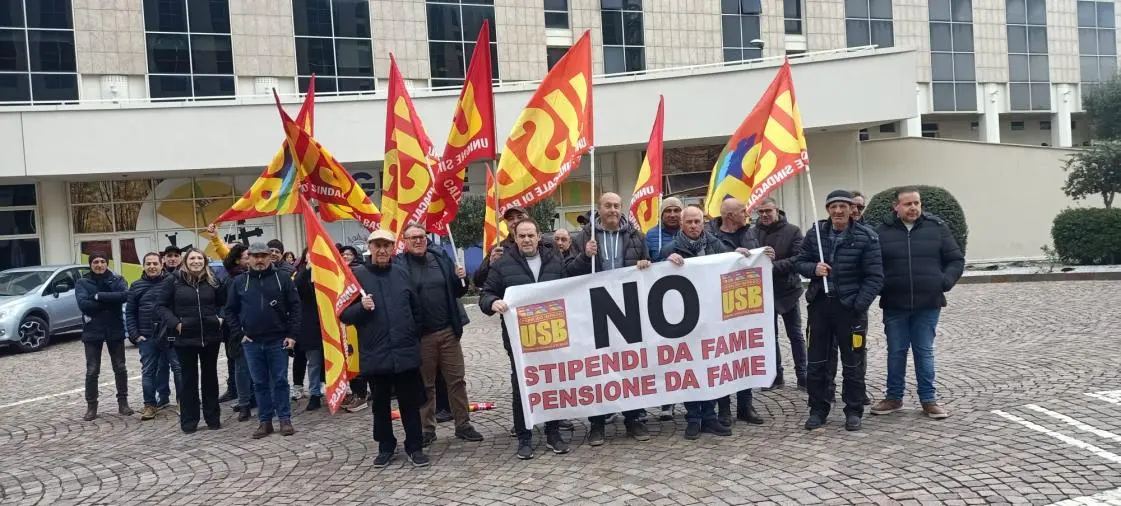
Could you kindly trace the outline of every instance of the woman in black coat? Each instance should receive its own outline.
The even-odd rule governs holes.
[[[322,405],[323,359],[323,350],[322,337],[315,290],[311,275],[311,267],[309,263],[306,248],[298,265],[294,282],[300,300],[301,314],[301,331],[296,337],[298,351],[306,357],[306,374],[308,382],[308,394],[309,398],[306,410],[311,411],[319,409]]]
[[[182,371],[180,427],[184,433],[196,432],[200,416],[200,382],[202,413],[209,428],[213,430],[221,427],[217,367],[217,360],[222,337],[222,314],[227,292],[224,285],[208,266],[205,254],[195,248],[184,252],[182,266],[158,289],[160,319],[179,355]]]

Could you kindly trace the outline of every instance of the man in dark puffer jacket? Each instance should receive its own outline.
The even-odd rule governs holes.
[[[141,277],[132,283],[127,294],[126,311],[127,315],[126,322],[130,339],[136,344],[139,350],[141,366],[144,407],[141,413],[141,420],[150,420],[155,418],[158,409],[170,403],[170,387],[168,377],[168,370],[172,373],[178,401],[182,376],[179,360],[175,350],[159,331],[157,310],[154,298],[143,297],[154,287],[163,283],[170,274],[166,274],[159,253],[151,252],[143,257],[144,271]]]
[[[865,397],[864,368],[867,321],[866,313],[883,286],[883,271],[879,239],[872,229],[852,219],[854,201],[851,192],[836,189],[827,196],[826,205],[830,218],[814,223],[817,230],[807,233],[796,262],[798,273],[812,280],[806,295],[809,305],[807,386],[810,412],[804,428],[811,430],[821,427],[825,422],[833,401],[835,389],[834,378],[839,349],[843,370],[842,396],[846,418],[845,428],[851,431],[860,430]],[[821,241],[821,256],[818,251],[818,233]]]
[[[420,334],[423,315],[421,306],[406,269],[392,260],[396,236],[384,228],[373,232],[369,237],[370,263],[352,269],[365,294],[343,311],[340,317],[343,323],[355,326],[358,334],[360,372],[370,384],[372,393],[373,436],[380,446],[373,465],[377,468],[386,467],[393,459],[397,446],[391,423],[391,392],[396,394],[406,438],[403,446],[410,461],[416,467],[429,466],[429,459],[422,451],[422,424],[420,409],[426,398],[424,382],[420,372],[421,360]]]
[[[129,416],[135,412],[127,405],[128,381],[124,345],[125,335],[123,306],[127,297],[127,285],[123,278],[109,270],[107,255],[95,252],[88,255],[91,271],[76,281],[75,297],[79,308],[85,319],[81,339],[84,345],[86,366],[85,379],[85,396],[88,408],[82,420],[90,421],[97,417],[98,380],[101,366],[102,348],[107,348],[110,356],[117,393],[118,411],[121,415]]]
[[[919,192],[914,189],[903,189],[897,192],[894,203],[895,214],[887,218],[876,230],[881,238],[885,280],[880,299],[888,348],[886,397],[870,409],[873,415],[888,414],[902,409],[908,349],[913,349],[919,398],[925,414],[930,418],[941,419],[950,416],[938,403],[934,383],[935,378],[934,347],[935,331],[941,310],[946,304],[944,292],[951,290],[963,273],[964,257],[948,226],[939,217],[923,212]]]
[[[529,217],[516,224],[511,233],[518,246],[506,252],[495,262],[481,291],[478,308],[488,315],[501,314],[503,319],[502,330],[503,343],[510,361],[514,424],[519,443],[517,453],[518,458],[524,460],[532,459],[534,455],[532,444],[532,429],[525,427],[519,384],[509,335],[504,324],[505,314],[509,308],[503,298],[508,287],[562,279],[569,275],[564,262],[556,251],[543,245],[538,224]],[[556,454],[567,454],[570,446],[560,437],[558,421],[545,422],[546,446]]]

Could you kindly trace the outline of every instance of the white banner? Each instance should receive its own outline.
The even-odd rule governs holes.
[[[682,267],[662,261],[643,271],[632,267],[537,284],[507,288],[504,298],[509,307],[503,318],[511,340],[527,426],[548,421],[593,416],[674,403],[715,399],[744,389],[770,386],[775,376],[772,275],[770,260],[758,248],[748,257],[733,253],[688,259]]]

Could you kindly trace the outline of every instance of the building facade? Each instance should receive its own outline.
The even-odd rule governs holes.
[[[667,189],[688,196],[704,186],[716,152],[757,100],[783,56],[790,56],[813,158],[816,139],[840,135],[851,142],[899,137],[928,137],[1055,147],[1077,146],[1088,140],[1081,107],[1083,93],[1116,73],[1118,13],[1112,0],[27,0],[9,0],[0,6],[0,135],[7,147],[0,153],[0,267],[75,261],[94,249],[112,252],[117,268],[127,271],[144,251],[202,243],[201,229],[245,190],[279,145],[280,134],[270,96],[275,88],[293,109],[312,74],[317,75],[317,137],[333,151],[375,200],[379,200],[389,54],[392,50],[433,139],[441,144],[482,20],[490,20],[500,144],[539,79],[586,29],[591,33],[596,81],[596,188],[629,193],[639,166],[659,93],[666,96]],[[231,224],[219,232],[228,239],[281,237],[293,249],[302,242],[299,222],[287,217]],[[592,196],[588,159],[554,197],[561,209],[559,224],[568,227]],[[778,192],[790,215],[804,223],[811,217],[810,198],[799,183]],[[340,243],[363,237],[355,224],[337,223],[330,229]],[[468,194],[482,192],[483,173],[474,166],[468,176]]]

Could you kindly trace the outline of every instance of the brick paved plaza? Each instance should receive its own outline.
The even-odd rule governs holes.
[[[1121,499],[1121,439],[1120,292],[1117,282],[1058,282],[958,286],[943,317],[938,339],[939,396],[954,416],[944,421],[927,420],[914,409],[884,417],[867,416],[863,432],[845,433],[837,412],[824,429],[809,433],[800,428],[806,411],[803,393],[793,388],[756,394],[756,405],[768,422],[762,426],[736,425],[733,438],[704,437],[694,442],[683,440],[684,419],[649,423],[653,438],[644,444],[624,438],[621,421],[608,429],[608,444],[596,449],[583,444],[587,423],[576,422],[571,454],[554,457],[538,440],[538,458],[525,462],[515,459],[516,441],[506,434],[510,424],[508,363],[501,346],[497,322],[471,309],[472,322],[465,336],[471,400],[495,401],[499,409],[474,415],[475,424],[488,440],[473,444],[454,440],[450,425],[441,426],[429,469],[412,469],[401,456],[390,468],[374,470],[370,414],[304,413],[302,400],[295,407],[296,436],[249,439],[256,422],[239,423],[225,404],[222,430],[183,435],[169,410],[150,422],[114,414],[109,359],[103,360],[102,414],[95,422],[82,422],[82,347],[71,337],[36,355],[0,354],[0,504],[455,504],[749,504],[870,503],[895,504],[1053,503],[1076,497],[1097,505]],[[885,372],[882,327],[878,310],[869,319],[873,321],[868,382],[874,398],[881,397]],[[140,408],[139,368],[136,349],[129,347],[130,401]],[[907,407],[915,408],[913,376],[909,370]]]

